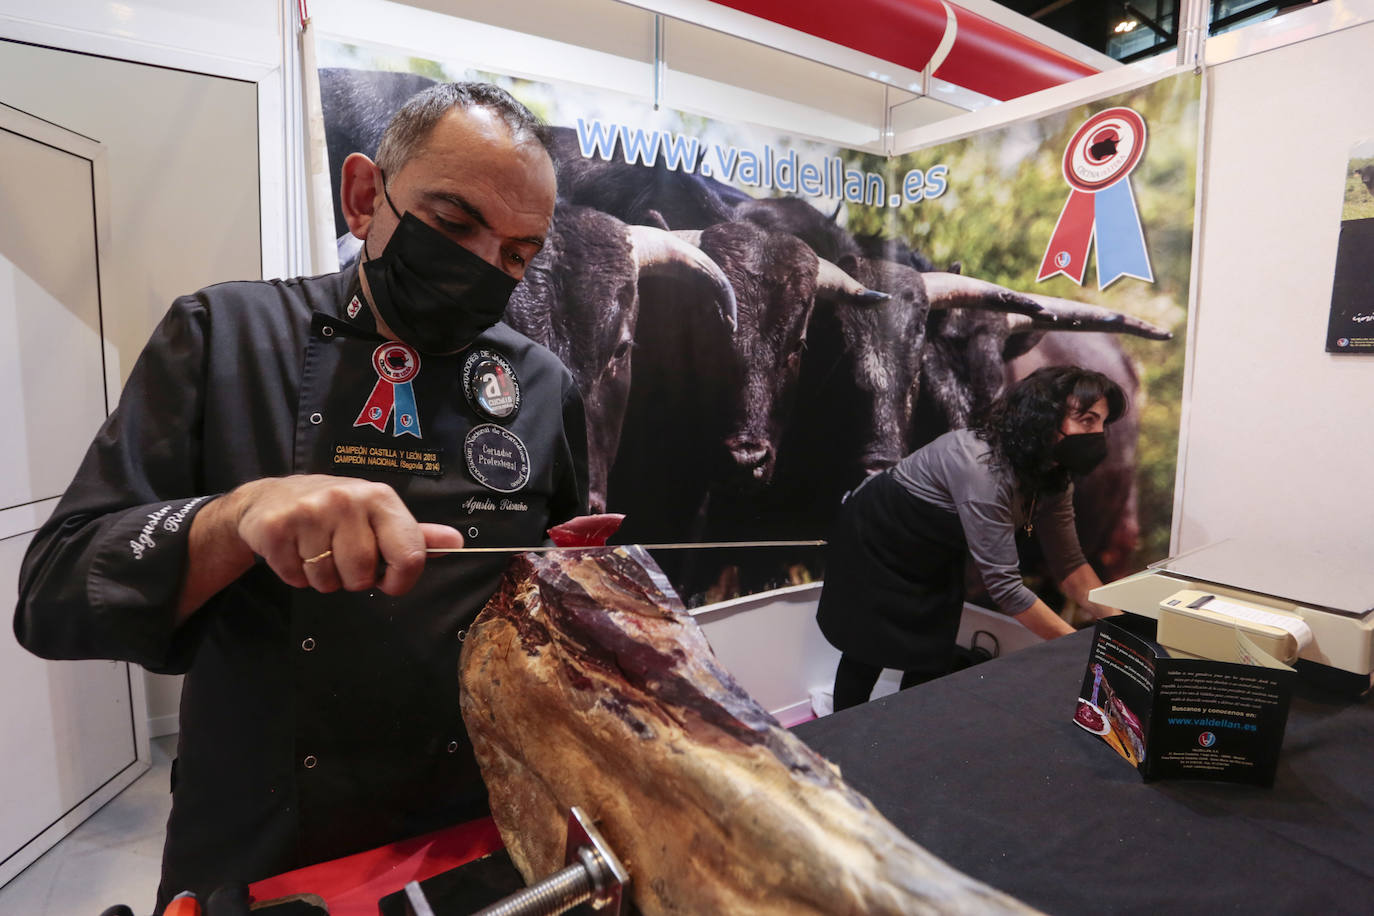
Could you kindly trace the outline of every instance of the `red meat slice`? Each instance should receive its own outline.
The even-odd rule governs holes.
[[[1085,729],[1099,735],[1106,734],[1110,729],[1102,711],[1080,697],[1074,717],[1075,722]]]
[[[625,518],[624,514],[609,513],[576,517],[548,530],[548,534],[557,547],[591,547],[604,546],[609,538],[617,531]]]

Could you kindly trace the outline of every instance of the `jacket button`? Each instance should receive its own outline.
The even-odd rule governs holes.
[[[459,642],[463,642],[467,634],[466,629],[459,629],[456,634]]]
[[[324,325],[321,330],[321,334],[325,337],[333,337],[335,332],[333,327],[329,325]]]
[[[479,529],[475,526],[471,526],[468,530],[468,536],[471,538],[477,538],[479,534]]]
[[[307,637],[302,641],[301,646],[302,650],[306,652],[310,652],[314,650],[316,646],[316,641],[311,637]]]
[[[451,754],[456,752],[459,747],[459,742],[456,740],[451,740],[447,746],[447,752]]]
[[[322,413],[316,412],[311,414],[310,418],[310,422],[315,425],[319,425],[323,419]]]
[[[302,760],[303,766],[307,769],[312,769],[316,767],[318,761],[315,755],[308,755]]]

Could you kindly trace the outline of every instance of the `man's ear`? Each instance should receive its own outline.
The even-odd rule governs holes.
[[[361,239],[366,238],[378,201],[381,197],[381,173],[377,166],[366,155],[354,152],[347,157],[342,165],[340,200],[342,212],[353,235]]]

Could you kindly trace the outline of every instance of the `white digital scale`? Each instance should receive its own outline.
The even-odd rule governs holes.
[[[1092,601],[1160,621],[1158,642],[1187,654],[1232,661],[1237,629],[1281,662],[1292,663],[1298,658],[1364,678],[1368,687],[1374,663],[1374,544],[1362,546],[1366,557],[1344,550],[1311,551],[1266,541],[1227,539],[1155,563],[1143,571],[1090,591]]]

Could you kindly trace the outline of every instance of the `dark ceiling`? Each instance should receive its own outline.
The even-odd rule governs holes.
[[[1030,18],[1086,46],[1105,53],[1106,43],[1111,36],[1111,28],[1125,14],[1120,4],[1111,0],[997,0],[1001,5]]]
[[[1036,21],[1088,47],[1125,62],[1155,55],[1177,45],[1176,28],[1182,0],[996,0],[999,4]],[[1217,34],[1239,26],[1275,16],[1322,0],[1209,0],[1210,34]]]

